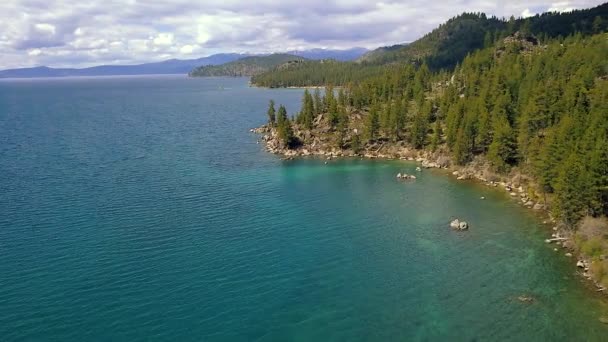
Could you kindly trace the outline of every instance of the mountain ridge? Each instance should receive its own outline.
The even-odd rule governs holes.
[[[205,57],[193,59],[170,59],[158,62],[145,63],[130,65],[101,65],[83,68],[55,68],[47,66],[40,66],[25,68],[17,68],[0,70],[0,78],[24,78],[47,77],[93,76],[138,75],[163,74],[187,74],[194,69],[201,66],[210,65],[219,65],[232,62],[242,58],[253,56],[266,56],[271,54],[227,53],[220,53]],[[369,50],[359,47],[344,50],[330,49],[325,49],[293,50],[288,53],[309,59],[321,59],[332,58],[343,61],[352,60],[356,59]]]
[[[408,44],[401,44],[375,49],[358,58],[357,62],[384,64],[396,62],[407,62],[426,63],[433,69],[451,68],[460,62],[471,52],[487,47],[517,31],[521,31],[525,34],[543,35],[543,38],[550,38],[565,37],[578,32],[589,33],[596,30],[594,21],[596,17],[604,18],[608,17],[608,2],[591,8],[560,13],[554,12],[548,12],[525,18],[518,18],[512,17],[508,19],[488,16],[484,13],[463,13],[450,19],[422,37]]]
[[[290,54],[273,54],[266,56],[252,56],[241,58],[235,61],[218,65],[210,65],[197,67],[191,71],[188,75],[192,77],[209,77],[226,76],[233,77],[254,76],[261,73],[266,72],[274,68],[291,63],[299,63],[307,60],[306,58]]]

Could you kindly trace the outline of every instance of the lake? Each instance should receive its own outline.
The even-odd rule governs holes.
[[[11,80],[0,81],[0,340],[4,341],[42,340],[57,341],[395,341],[399,340],[506,341],[607,341],[608,327],[597,321],[608,309],[576,276],[573,261],[543,242],[551,232],[532,213],[521,208],[501,191],[456,180],[439,171],[415,172],[416,164],[398,161],[334,160],[327,163],[318,159],[286,161],[265,152],[250,128],[264,124],[269,99],[286,106],[290,115],[299,110],[302,89],[253,89],[244,78],[189,79],[184,76],[124,77]],[[453,217],[464,219],[472,225],[468,232],[455,232],[448,227]],[[397,172],[417,173],[416,182],[397,182]],[[533,303],[521,303],[517,296],[533,296]]]

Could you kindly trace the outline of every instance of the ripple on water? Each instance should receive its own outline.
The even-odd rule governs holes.
[[[414,183],[395,182],[396,172],[414,173],[415,164],[401,162],[300,160],[287,163],[263,152],[247,129],[260,125],[269,99],[286,104],[291,114],[299,107],[302,90],[250,89],[245,79],[196,79],[161,77],[0,83],[0,92],[11,93],[0,112],[0,331],[3,341],[32,340],[252,340],[256,341],[309,340],[605,340],[608,330],[596,318],[606,311],[572,275],[572,266],[542,243],[545,233],[531,215],[492,190],[469,186],[425,169]],[[446,226],[454,216],[464,218],[473,225],[467,233],[454,232]],[[515,299],[524,293],[536,298],[528,305]],[[217,92],[218,84],[230,91]]]

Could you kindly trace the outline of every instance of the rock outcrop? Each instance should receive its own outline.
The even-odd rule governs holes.
[[[465,221],[461,221],[457,219],[454,220],[450,222],[450,227],[456,230],[461,230],[459,231],[468,230],[469,226],[467,222]]]

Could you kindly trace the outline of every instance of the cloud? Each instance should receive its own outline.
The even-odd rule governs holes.
[[[194,46],[190,45],[185,45],[180,48],[180,53],[183,54],[191,54],[194,50]]]
[[[75,1],[67,0],[3,0],[0,15],[0,69],[41,65],[60,67],[81,67],[100,64],[130,64],[157,61],[168,58],[194,58],[221,52],[268,52],[315,48],[348,48],[358,46],[372,48],[415,40],[450,18],[463,12],[483,12],[501,17],[518,16],[525,17],[549,10],[562,12],[578,8],[586,8],[600,5],[603,0],[577,0],[553,2],[542,0],[513,0],[509,1],[473,0],[450,0],[439,3],[426,0],[310,0],[306,1],[246,0],[174,0],[170,1],[102,0]]]
[[[153,40],[154,45],[161,46],[170,46],[173,44],[173,40],[174,36],[172,33],[159,33]]]
[[[43,52],[39,49],[32,49],[27,52],[28,56],[37,56],[41,54]]]
[[[523,18],[526,18],[531,17],[537,14],[532,12],[531,13],[530,9],[526,8],[521,14],[520,16]]]
[[[569,3],[571,2],[566,1],[562,2],[552,3],[550,8],[546,11],[551,12],[569,12],[575,9],[576,8]]]

